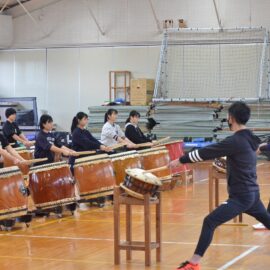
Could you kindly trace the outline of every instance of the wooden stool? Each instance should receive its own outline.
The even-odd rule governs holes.
[[[145,251],[145,266],[151,266],[151,249],[156,249],[156,258],[157,262],[161,262],[161,194],[159,193],[157,200],[152,200],[149,194],[144,195],[144,200],[137,199],[129,196],[120,189],[120,187],[115,187],[114,190],[114,261],[115,265],[120,264],[120,250],[126,250],[126,259],[131,261],[132,257],[131,250]],[[132,241],[132,205],[140,205],[144,207],[144,218],[145,240],[144,242]],[[121,204],[126,206],[126,241],[120,241],[120,208]],[[156,242],[151,242],[151,221],[150,206],[152,205],[156,205]]]
[[[193,173],[193,169],[189,169],[189,170],[184,171],[180,173],[185,184],[188,185],[186,184],[191,183],[195,182],[193,180],[194,178]]]
[[[212,166],[209,169],[209,212],[213,212],[215,206],[215,208],[219,206],[219,180],[224,179],[226,179],[226,174],[219,172]],[[244,224],[243,223],[243,217],[242,212],[241,214],[233,219],[235,225],[239,224],[240,225],[246,225]]]

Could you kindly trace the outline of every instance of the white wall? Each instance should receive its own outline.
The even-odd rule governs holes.
[[[134,78],[142,77],[155,78],[159,55],[159,46],[162,36],[158,33],[155,20],[152,14],[148,0],[62,0],[32,12],[32,16],[38,21],[40,27],[36,26],[27,15],[13,17],[14,31],[12,51],[0,51],[0,96],[38,96],[38,108],[48,110],[61,129],[69,129],[71,118],[79,110],[87,111],[89,105],[98,105],[108,98],[108,70],[130,70]],[[184,18],[187,22],[188,27],[203,28],[216,28],[218,25],[212,0],[152,0],[159,21],[172,18],[175,22],[180,18]],[[270,21],[269,16],[270,0],[217,0],[222,23],[225,28],[230,28],[248,26],[252,27],[261,26],[270,29]],[[86,2],[90,5],[101,27],[105,32],[105,36],[101,35],[88,11]],[[145,44],[142,46],[125,46],[129,44]],[[153,42],[157,45],[152,47],[144,45]],[[16,50],[23,48],[32,48],[32,50]],[[120,42],[123,46],[116,46]],[[33,50],[33,48],[40,48],[40,50]],[[63,47],[74,47],[67,49]]]
[[[33,23],[27,15],[14,17],[14,48],[31,47],[44,47],[96,43],[135,42],[160,41],[161,37],[157,30],[156,24],[148,0],[63,0],[32,12],[33,17],[39,22],[40,28]],[[197,28],[213,28],[218,27],[216,16],[212,0],[152,0],[158,18],[161,23],[165,19],[174,19],[176,25],[177,19],[184,18],[187,22],[188,27]],[[216,0],[222,23],[224,28],[247,27],[262,27],[270,28],[269,12],[270,8],[270,0]],[[100,33],[89,13],[87,5],[90,5],[101,27],[105,33],[104,36]],[[48,33],[47,37],[43,32]]]
[[[108,47],[100,48],[62,48],[56,49],[0,51],[0,96],[5,97],[23,97],[36,96],[39,110],[46,110],[52,115],[60,130],[69,130],[72,117],[80,110],[88,112],[88,106],[100,105],[109,98],[109,84],[108,79],[110,70],[130,70],[134,78],[144,77],[151,78],[155,78],[159,57],[159,47],[120,47],[116,48]]]

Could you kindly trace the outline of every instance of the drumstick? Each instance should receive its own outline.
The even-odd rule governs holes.
[[[148,170],[144,171],[144,173],[151,173],[161,171],[167,169],[169,169],[168,166],[164,166],[160,167]]]
[[[128,143],[118,143],[120,144],[116,144],[112,146],[110,146],[111,149],[115,149],[120,148],[126,145]]]
[[[155,142],[154,141],[154,145],[158,145],[165,141],[169,140],[170,138],[171,137],[167,137],[160,139]]]
[[[22,164],[26,164],[29,165],[33,163],[41,162],[46,161],[49,159],[47,158],[36,158],[38,159],[33,159],[22,161]]]
[[[87,155],[94,154],[97,152],[95,151],[81,151],[77,152],[79,156],[82,155]]]
[[[153,143],[149,142],[145,142],[147,143],[136,144],[137,148],[148,147],[153,145]]]

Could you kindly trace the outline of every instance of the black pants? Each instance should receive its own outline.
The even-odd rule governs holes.
[[[219,206],[204,219],[201,234],[195,252],[198,255],[203,256],[206,250],[210,244],[212,240],[215,229],[220,225],[232,219],[237,216],[241,213],[245,213],[253,217],[263,224],[266,228],[270,229],[270,213],[266,209],[260,199],[259,190],[254,192],[245,193],[243,194],[231,195],[228,200]],[[270,203],[269,206],[270,209]]]

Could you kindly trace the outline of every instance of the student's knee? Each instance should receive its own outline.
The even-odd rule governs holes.
[[[209,215],[205,217],[203,221],[204,226],[206,226],[210,229],[214,229],[218,226],[217,222],[213,216],[211,215]]]

